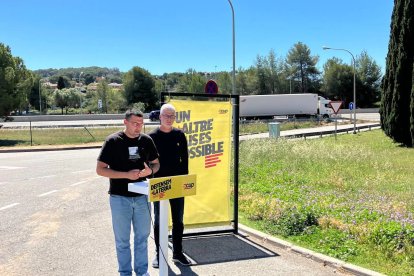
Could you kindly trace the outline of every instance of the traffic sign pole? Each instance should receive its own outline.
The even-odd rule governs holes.
[[[334,136],[335,134],[335,140],[337,140],[337,114],[339,111],[342,104],[342,101],[332,101],[329,103],[335,114],[335,131]]]

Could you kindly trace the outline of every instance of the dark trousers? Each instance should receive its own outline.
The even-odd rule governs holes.
[[[184,197],[181,198],[169,199],[172,221],[172,235],[173,251],[173,255],[182,253],[182,242],[184,227],[183,221],[184,209]],[[156,252],[158,257],[159,249],[159,214],[160,206],[159,202],[154,202],[154,238],[156,246]]]

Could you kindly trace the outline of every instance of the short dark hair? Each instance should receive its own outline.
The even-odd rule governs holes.
[[[125,115],[125,119],[128,120],[129,120],[131,116],[143,117],[144,116],[142,112],[140,110],[136,109],[130,109],[126,111]]]

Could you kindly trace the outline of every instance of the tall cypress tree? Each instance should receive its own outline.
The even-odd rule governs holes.
[[[382,93],[381,107],[380,111],[382,128],[387,135],[397,142],[410,147],[414,146],[414,70],[414,42],[414,0],[395,0],[391,23],[391,29],[389,45],[386,63],[386,70],[382,84]]]

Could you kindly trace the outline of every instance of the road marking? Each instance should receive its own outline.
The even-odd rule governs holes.
[[[58,190],[54,190],[38,195],[38,197],[42,197],[53,193],[58,192]]]
[[[48,175],[46,176],[42,176],[29,178],[28,180],[40,179],[53,177],[57,175]]]
[[[102,178],[102,176],[94,176],[90,177],[85,179],[85,180],[74,183],[69,186],[75,186],[86,183],[86,182],[94,180],[100,178]]]
[[[88,182],[86,181],[80,181],[75,183],[74,183],[69,186],[75,186]]]
[[[87,172],[91,172],[94,170],[78,170],[80,171],[76,171],[70,172],[74,174],[79,173]]]
[[[3,210],[14,207],[15,206],[21,204],[19,203],[12,203],[14,204],[10,204],[0,208],[0,211]]]
[[[0,170],[8,170],[21,169],[25,167],[23,167],[9,166],[0,166]]]

